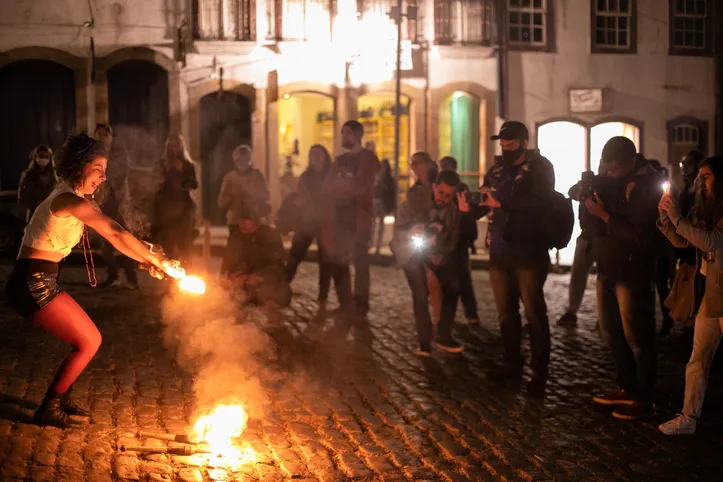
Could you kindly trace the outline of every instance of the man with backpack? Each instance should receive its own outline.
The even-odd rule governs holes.
[[[490,278],[499,318],[505,352],[503,374],[507,377],[520,375],[524,360],[521,353],[522,325],[518,302],[522,301],[530,330],[532,379],[529,389],[533,392],[544,391],[549,373],[550,343],[549,323],[543,289],[550,263],[548,249],[568,244],[574,219],[569,201],[554,190],[555,179],[553,165],[535,150],[527,150],[529,134],[525,124],[509,120],[503,124],[498,135],[492,136],[491,140],[499,140],[503,153],[488,171],[480,188],[481,204],[489,207],[486,246],[490,254]]]

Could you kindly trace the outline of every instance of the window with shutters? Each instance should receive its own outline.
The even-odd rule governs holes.
[[[403,12],[407,13],[410,7],[416,7],[416,19],[410,19],[406,16],[402,17],[402,38],[406,40],[421,41],[424,37],[423,27],[424,11],[424,0],[405,0]],[[362,20],[367,16],[387,17],[392,23],[395,20],[391,17],[392,9],[398,5],[397,0],[357,0],[357,9]]]
[[[493,28],[495,24],[493,0],[435,0],[435,43],[440,44],[474,44],[489,45],[493,36]]]
[[[334,2],[330,0],[283,0],[274,2],[275,6],[281,6],[280,18],[281,22],[280,32],[282,40],[323,40],[328,41],[331,37],[331,25]]]
[[[194,37],[198,40],[223,40],[252,41],[256,39],[256,0],[196,0],[193,5],[194,21]]]

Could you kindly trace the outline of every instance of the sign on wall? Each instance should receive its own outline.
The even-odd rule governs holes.
[[[603,89],[596,88],[598,89],[570,89],[569,93],[570,113],[598,113],[603,111]]]

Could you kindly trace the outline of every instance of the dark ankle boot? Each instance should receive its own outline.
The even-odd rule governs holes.
[[[86,417],[90,417],[90,412],[77,405],[77,404],[71,400],[72,388],[71,386],[62,396],[61,401],[61,408],[66,414],[71,415]]]
[[[61,428],[67,428],[75,424],[69,417],[67,413],[61,408],[61,401],[63,394],[55,392],[50,388],[44,398],[40,406],[36,411],[33,417],[33,422],[42,426],[49,425]]]

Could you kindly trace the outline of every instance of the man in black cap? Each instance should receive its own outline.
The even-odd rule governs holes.
[[[592,238],[594,255],[598,265],[597,291],[598,313],[602,334],[612,352],[616,368],[619,388],[593,398],[595,403],[617,407],[612,414],[618,419],[633,420],[654,415],[653,391],[656,372],[655,319],[655,300],[654,289],[656,256],[661,242],[656,226],[658,202],[663,192],[662,184],[664,180],[660,174],[637,150],[632,140],[619,136],[610,139],[603,148],[601,162],[608,176],[618,181],[612,193],[596,193],[585,201],[584,208],[606,225],[603,234]]]
[[[503,376],[519,376],[524,362],[521,352],[522,326],[518,303],[522,300],[530,331],[533,377],[530,389],[534,391],[543,390],[547,382],[550,351],[550,333],[543,288],[549,268],[549,256],[543,221],[549,201],[554,192],[554,170],[552,164],[537,151],[527,149],[529,134],[525,125],[519,122],[510,121],[503,124],[499,133],[490,139],[500,141],[502,154],[488,171],[480,188],[483,206],[488,207],[488,226],[486,246],[490,253],[490,278],[500,323],[505,352]]]

